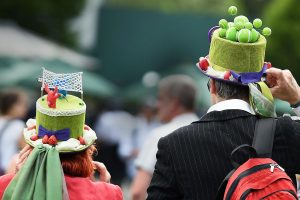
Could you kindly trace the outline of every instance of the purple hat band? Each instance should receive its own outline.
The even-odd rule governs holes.
[[[68,129],[63,129],[55,131],[48,130],[41,125],[40,124],[38,131],[39,131],[38,135],[40,138],[46,135],[50,137],[50,136],[54,135],[58,140],[65,141],[69,139],[70,137],[70,129],[66,128]]]
[[[212,75],[207,73],[199,67],[198,68],[203,74],[213,79],[215,79],[225,81],[229,81],[235,83],[243,84],[245,85],[251,83],[258,82],[262,81],[262,77],[264,77],[266,73],[267,68],[268,68],[266,64],[265,63],[261,71],[257,72],[249,72],[239,73],[232,71],[234,70],[229,70],[232,76],[236,81],[227,80],[223,78]]]
[[[263,75],[265,75],[267,68],[267,67],[265,64],[260,72],[254,72],[238,73],[240,74],[233,72],[235,71],[230,70],[232,76],[239,82],[243,84],[253,83],[256,82],[260,82]]]

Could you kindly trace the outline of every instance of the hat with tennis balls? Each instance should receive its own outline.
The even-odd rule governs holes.
[[[265,36],[271,35],[271,28],[266,27],[262,30],[257,29],[262,27],[262,20],[258,18],[254,19],[252,24],[247,17],[243,15],[239,15],[234,17],[233,21],[222,19],[219,21],[219,25],[212,28],[209,32],[210,47],[209,51],[209,55],[200,58],[197,65],[201,72],[212,78],[244,84],[262,81],[261,80],[266,70],[271,65],[267,65],[264,61],[265,57],[266,41]],[[228,13],[233,16],[237,14],[238,10],[234,5],[228,8]],[[204,63],[203,60],[207,60]]]
[[[210,44],[209,55],[200,58],[197,66],[201,72],[212,79],[224,81],[247,86],[249,87],[249,101],[251,108],[255,114],[267,117],[275,117],[276,115],[273,97],[270,90],[264,81],[267,68],[271,67],[271,63],[263,61],[265,58],[266,40],[265,36],[270,36],[272,32],[270,28],[266,27],[262,29],[262,20],[257,18],[251,23],[247,17],[242,15],[234,17],[233,22],[223,19],[219,21],[219,26],[216,26],[210,29],[208,33]],[[237,7],[231,6],[228,10],[229,14],[233,16],[237,14]]]

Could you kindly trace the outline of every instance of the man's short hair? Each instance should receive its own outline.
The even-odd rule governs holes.
[[[248,101],[249,101],[249,87],[246,85],[241,85],[224,81],[218,80],[215,79],[216,93],[217,91],[218,96],[224,99],[242,99]]]
[[[172,75],[162,79],[159,84],[159,90],[163,90],[166,94],[168,96],[171,98],[177,98],[179,102],[184,108],[188,110],[192,110],[195,108],[196,92],[196,87],[194,82],[189,76],[183,75]]]

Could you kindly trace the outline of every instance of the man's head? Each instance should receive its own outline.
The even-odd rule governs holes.
[[[247,86],[242,85],[234,83],[222,81],[214,79],[210,79],[208,85],[209,83],[209,88],[211,96],[212,103],[214,104],[218,102],[223,100],[234,99],[240,99],[248,102],[249,100],[249,87]]]
[[[190,77],[183,75],[173,75],[165,78],[160,81],[158,90],[158,100],[157,104],[158,110],[158,116],[161,121],[167,122],[171,120],[178,115],[186,112],[190,112],[194,110],[195,104],[196,92],[196,88],[194,82]]]

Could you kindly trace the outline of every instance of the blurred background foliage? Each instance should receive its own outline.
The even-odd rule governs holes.
[[[187,73],[195,79],[201,88],[199,98],[207,100],[208,92],[203,92],[206,79],[199,74],[194,65],[200,56],[207,55],[209,48],[207,37],[207,32],[209,28],[218,24],[219,19],[224,18],[229,20],[233,19],[227,14],[227,10],[230,5],[238,6],[239,13],[248,16],[250,20],[258,17],[262,19],[265,26],[272,28],[272,34],[268,39],[266,55],[266,60],[272,62],[273,66],[290,69],[300,83],[300,73],[298,65],[300,58],[300,3],[296,0],[153,0],[66,0],[62,1],[56,0],[0,0],[0,22],[8,20],[27,30],[65,46],[94,57],[99,61],[93,68],[80,67],[81,71],[86,71],[93,81],[88,81],[87,91],[100,92],[100,90],[93,91],[98,79],[105,83],[103,89],[103,94],[94,96],[106,96],[107,92],[104,87],[108,87],[120,96],[135,101],[142,96],[145,91],[155,95],[155,88],[146,87],[141,80],[149,71],[153,71],[161,77],[176,73]],[[89,25],[95,28],[95,39],[89,48],[83,48],[80,44],[80,35],[71,26],[72,21],[80,16],[89,14],[90,10],[85,11],[87,5],[97,10],[95,24]],[[60,69],[66,69],[62,66],[67,66],[67,70],[78,71],[78,68],[69,67],[70,63],[62,63],[33,58],[33,60],[22,62],[25,67],[34,71],[35,76],[39,73],[35,71],[40,66],[54,66],[53,70]],[[4,72],[14,65],[20,68],[20,63],[8,59],[8,61],[2,61],[1,71]],[[89,32],[84,23],[77,23],[77,29]],[[22,80],[13,79],[9,80],[22,85],[26,77],[24,72]],[[204,102],[199,101],[200,105],[207,106]],[[288,108],[286,104],[279,103],[283,107]],[[36,66],[31,69],[29,65]]]
[[[164,12],[175,13],[173,12],[180,13],[190,13],[213,14],[218,14],[216,15],[224,14],[224,7],[228,7],[234,4],[241,8],[242,4],[240,2],[232,0],[220,1],[222,0],[164,0],[150,0],[152,1],[146,0],[111,0],[106,2],[109,6],[118,7],[122,7],[139,9],[150,10],[156,10]]]
[[[300,69],[299,65],[300,61],[300,23],[300,6],[299,1],[295,0],[274,0],[267,8],[264,14],[264,19],[266,24],[272,28],[272,36],[268,39],[267,50],[267,58],[272,62],[274,66],[284,69],[285,68],[290,69],[295,76],[298,82],[300,81]]]
[[[0,19],[5,20],[12,20],[22,27],[35,32],[57,42],[74,48],[77,47],[76,42],[77,41],[76,34],[71,31],[69,27],[69,21],[80,14],[80,10],[81,11],[85,4],[85,0],[62,0],[64,1],[58,0],[1,0],[0,5]]]

